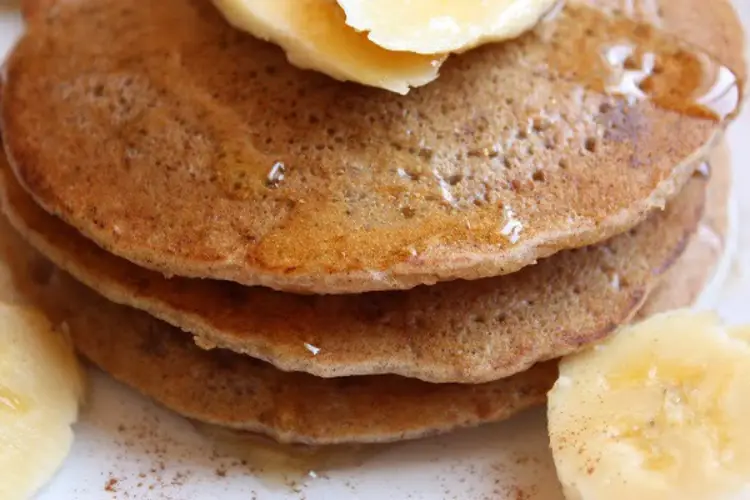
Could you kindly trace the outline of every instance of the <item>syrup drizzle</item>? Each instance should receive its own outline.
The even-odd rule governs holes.
[[[728,68],[706,54],[649,24],[636,21],[625,16],[610,15],[589,7],[569,5],[553,18],[541,24],[537,33],[551,48],[545,51],[547,67],[560,75],[601,93],[622,97],[631,103],[646,100],[660,108],[687,116],[720,122],[736,114],[741,100],[741,86],[736,75]]]
[[[287,490],[298,491],[307,483],[326,478],[328,473],[332,473],[338,470],[357,468],[387,449],[388,445],[338,445],[316,446],[281,444],[269,438],[251,433],[220,428],[205,424],[194,422],[196,429],[213,440],[215,450],[219,455],[239,459],[249,473],[271,490]]]
[[[505,43],[511,47],[517,44],[530,44],[522,52],[522,62],[539,63],[549,73],[580,84],[584,88],[623,99],[632,105],[642,101],[647,101],[662,109],[695,118],[721,122],[736,114],[742,98],[740,81],[732,71],[711,57],[661,29],[661,14],[658,0],[620,0],[613,3],[609,12],[593,7],[560,0],[552,6],[532,35]],[[236,117],[230,116],[225,120],[210,120],[209,123],[229,123],[226,129],[212,130],[208,135],[214,136],[221,150],[214,165],[218,181],[233,198],[251,199],[268,189],[283,188],[286,165],[248,142],[229,139],[236,136]],[[434,189],[447,206],[456,208],[459,204],[450,184],[436,173]],[[472,154],[492,158],[500,154],[496,146],[489,146]],[[215,108],[208,101],[204,104],[207,113]],[[401,177],[411,177],[402,170]]]

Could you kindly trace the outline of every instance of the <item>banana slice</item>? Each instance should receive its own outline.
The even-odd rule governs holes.
[[[71,426],[77,419],[78,406],[83,390],[82,376],[74,354],[64,335],[54,330],[46,318],[32,309],[0,304],[0,497],[4,500],[24,500],[29,498],[51,478],[69,452],[73,437]]]
[[[214,0],[215,4],[231,24],[260,38],[277,44],[284,49],[290,62],[300,68],[317,70],[339,80],[352,81],[404,94],[412,87],[422,86],[437,78],[439,67],[445,59],[446,55],[428,56],[405,52],[390,52],[370,42],[364,34],[358,33],[346,25],[344,13],[334,0]]]
[[[346,13],[346,23],[357,31],[367,32],[370,40],[381,47],[394,51],[405,51],[423,54],[434,54],[464,51],[485,43],[505,40],[516,37],[533,27],[555,4],[556,0],[343,0],[337,0]]]
[[[713,500],[750,498],[750,346],[748,329],[725,329],[715,314],[679,311],[654,317],[641,324],[627,327],[603,345],[561,361],[559,379],[550,393],[548,410],[550,441],[558,474],[567,499],[598,500]]]

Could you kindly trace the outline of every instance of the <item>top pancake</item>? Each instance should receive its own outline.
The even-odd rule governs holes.
[[[560,15],[515,42],[488,46],[449,60],[437,82],[403,96],[329,79],[322,75],[290,67],[279,49],[232,29],[206,1],[72,0],[39,12],[8,62],[2,113],[6,146],[20,180],[40,204],[113,253],[166,274],[218,278],[294,291],[337,293],[407,287],[455,278],[474,278],[509,273],[561,249],[592,244],[635,225],[679,191],[694,168],[688,160],[714,137],[718,124],[680,98],[705,76],[699,59],[666,35],[570,3]],[[667,0],[656,20],[680,38],[700,44],[744,81],[741,28],[726,0],[670,8]],[[658,99],[629,102],[602,94],[600,88],[611,75],[602,68],[601,49],[635,39],[638,46],[661,53],[661,72],[650,81]],[[613,8],[621,2],[589,0],[586,4]]]

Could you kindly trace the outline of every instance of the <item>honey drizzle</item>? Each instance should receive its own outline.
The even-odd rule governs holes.
[[[741,84],[731,70],[709,56],[651,25],[621,16],[610,15],[589,7],[567,5],[557,16],[541,24],[537,33],[551,48],[545,52],[548,68],[563,77],[577,82],[598,92],[626,98],[631,104],[645,99],[660,108],[692,117],[720,122],[733,116],[738,110],[741,99]]]
[[[196,429],[213,440],[214,449],[221,455],[239,459],[256,479],[272,490],[287,490],[298,491],[307,483],[325,477],[327,473],[338,470],[356,468],[387,449],[387,445],[339,445],[317,446],[282,444],[264,436],[247,432],[231,430],[195,422]]]

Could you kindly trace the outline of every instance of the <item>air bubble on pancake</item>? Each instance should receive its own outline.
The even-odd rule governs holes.
[[[412,207],[407,205],[408,206],[404,206],[400,209],[402,214],[404,218],[409,219],[413,218],[416,214],[416,210]]]
[[[433,155],[433,151],[432,148],[426,147],[420,147],[418,152],[417,155],[421,158],[425,160],[431,160]]]
[[[597,148],[597,139],[594,137],[588,137],[584,142],[584,147],[587,151],[591,153],[595,153]]]
[[[455,174],[448,177],[447,176],[446,182],[451,186],[455,186],[461,182],[464,178],[464,176],[460,174]]]

